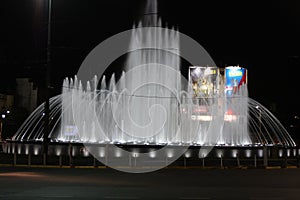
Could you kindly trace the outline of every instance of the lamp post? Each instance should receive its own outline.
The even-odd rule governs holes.
[[[4,121],[8,116],[9,118],[10,112],[10,110],[9,110],[4,107],[4,109],[3,107],[0,113],[1,114],[0,119],[0,142],[2,141],[3,133],[3,129]]]
[[[2,141],[2,137],[3,123],[3,119],[5,118],[5,114],[1,114],[0,121],[0,141]]]
[[[259,132],[261,135],[261,129],[262,121],[261,117],[262,117],[261,109],[257,104],[256,108],[259,112]]]
[[[48,148],[49,140],[48,135],[49,137],[49,125],[50,107],[49,96],[50,96],[49,92],[50,86],[49,87],[50,81],[50,74],[51,54],[51,16],[52,4],[52,0],[48,0],[48,21],[47,26],[48,24],[47,31],[47,49],[46,68],[46,89],[45,93],[46,99],[44,106],[44,114],[45,112],[44,119],[44,126],[43,145],[43,151],[44,165],[46,165],[47,161]]]
[[[267,145],[268,141],[263,141],[263,163],[264,167],[267,167],[268,165],[268,150]],[[262,129],[261,131],[262,125],[262,111],[260,107],[260,106],[257,105],[256,108],[259,112],[259,134],[262,134]]]

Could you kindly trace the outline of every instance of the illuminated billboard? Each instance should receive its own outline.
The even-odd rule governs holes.
[[[230,96],[236,93],[241,85],[246,84],[247,82],[247,71],[245,68],[234,66],[230,66],[225,68],[225,94],[228,96]]]
[[[192,86],[194,97],[207,97],[212,96],[212,95],[217,93],[218,87],[218,76],[219,72],[217,67],[207,67],[193,66],[189,68],[189,81],[192,85]]]

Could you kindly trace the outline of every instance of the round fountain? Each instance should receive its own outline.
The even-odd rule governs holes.
[[[98,146],[100,156],[104,157],[108,155],[105,149],[107,145],[116,145],[133,152],[137,149],[150,153],[152,149],[158,149],[167,145],[175,147],[182,146],[190,147],[183,156],[189,157],[194,154],[198,157],[205,157],[205,151],[198,152],[201,147],[215,147],[211,154],[216,157],[236,157],[238,152],[246,157],[263,156],[262,147],[270,146],[295,148],[296,144],[282,124],[271,112],[258,102],[248,97],[247,80],[247,69],[237,66],[229,66],[224,69],[213,66],[191,66],[188,75],[189,79],[185,80],[181,74],[180,57],[180,40],[179,33],[176,29],[155,28],[145,33],[140,27],[161,27],[162,23],[156,13],[156,3],[151,3],[146,6],[149,10],[145,13],[155,13],[146,17],[134,28],[130,44],[134,48],[139,50],[128,54],[121,76],[117,79],[113,73],[110,77],[94,75],[89,81],[83,83],[76,76],[63,80],[62,94],[50,98],[50,128],[49,139],[51,140],[49,152],[56,155],[69,154],[69,144],[74,144],[73,155],[80,154],[81,144]],[[42,104],[30,115],[9,142],[6,151],[10,153],[41,154],[44,134],[44,105]],[[121,157],[117,152],[110,152],[112,156]],[[166,157],[171,156],[170,150],[165,150]],[[149,46],[156,47],[151,49],[145,48]]]

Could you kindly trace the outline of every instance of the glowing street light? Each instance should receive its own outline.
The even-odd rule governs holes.
[[[9,116],[10,112],[10,110],[6,110],[4,107],[4,110],[1,111],[0,126],[0,142],[2,140],[3,128],[4,124],[4,120]]]

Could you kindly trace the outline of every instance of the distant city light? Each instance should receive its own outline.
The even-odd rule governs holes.
[[[7,115],[3,114],[0,116],[4,119],[6,116]]]

